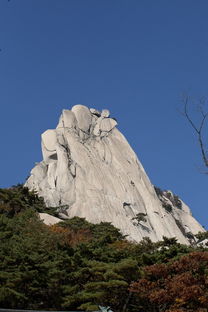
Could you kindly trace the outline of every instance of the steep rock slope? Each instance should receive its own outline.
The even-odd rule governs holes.
[[[165,193],[156,192],[137,157],[125,138],[116,127],[117,123],[115,119],[111,118],[108,110],[103,110],[101,114],[97,109],[90,109],[82,105],[74,105],[71,110],[63,110],[56,129],[48,130],[42,134],[42,146],[43,160],[34,167],[28,180],[26,186],[37,191],[44,199],[47,206],[60,206],[59,213],[61,218],[70,218],[74,216],[84,217],[89,221],[95,223],[103,221],[111,222],[132,240],[139,241],[144,237],[149,237],[154,241],[161,240],[163,236],[170,237],[177,237],[181,243],[188,243],[194,238],[193,234],[204,230],[201,226],[192,216],[188,207],[181,200],[178,207]],[[164,202],[168,202],[166,209]]]

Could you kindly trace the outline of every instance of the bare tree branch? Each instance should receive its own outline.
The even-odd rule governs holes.
[[[203,107],[205,103],[206,99],[204,97],[199,100],[198,109],[201,116],[201,118],[199,126],[194,122],[189,112],[190,97],[186,96],[184,96],[183,99],[183,106],[184,104],[183,110],[183,114],[188,121],[192,128],[193,128],[197,135],[201,153],[202,155],[202,159],[204,163],[205,166],[208,167],[208,156],[206,152],[206,143],[204,142],[203,135],[204,126],[205,126],[208,115],[208,112],[205,112]]]
[[[198,130],[196,125],[195,125],[193,121],[189,115],[188,110],[189,97],[187,96],[186,96],[183,101],[184,105],[184,114],[187,119],[193,128],[198,134],[199,132],[199,130]]]

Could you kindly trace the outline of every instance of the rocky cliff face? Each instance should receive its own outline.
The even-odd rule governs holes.
[[[84,217],[89,221],[95,223],[103,221],[111,222],[132,240],[139,241],[144,237],[148,237],[154,241],[161,240],[163,236],[170,237],[177,237],[181,243],[188,243],[194,239],[194,234],[204,229],[192,216],[188,207],[171,192],[163,192],[157,188],[154,188],[137,157],[125,138],[116,127],[117,123],[115,119],[111,118],[108,110],[103,110],[102,113],[94,109],[90,109],[82,105],[74,105],[71,110],[63,110],[62,114],[56,129],[48,130],[42,134],[42,145],[43,161],[37,164],[32,170],[26,185],[30,189],[35,189],[45,200],[47,206],[60,206],[59,212],[60,218],[70,218],[74,216]]]

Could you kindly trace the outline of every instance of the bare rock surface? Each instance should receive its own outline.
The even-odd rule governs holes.
[[[39,213],[40,220],[41,220],[47,225],[53,225],[62,221],[62,220],[58,218],[53,216],[46,213]]]
[[[157,192],[151,183],[136,155],[121,132],[116,128],[117,122],[111,118],[109,110],[103,110],[101,114],[95,109],[90,109],[82,105],[74,105],[71,110],[63,110],[57,128],[53,130],[48,130],[42,134],[42,146],[43,160],[33,168],[26,184],[29,189],[37,191],[39,195],[43,197],[47,206],[54,207],[63,206],[67,207],[64,213],[65,218],[70,218],[76,216],[83,217],[94,224],[103,221],[110,222],[122,231],[130,240],[139,241],[144,237],[148,237],[154,241],[161,240],[163,236],[177,238],[179,242],[189,244],[194,239],[194,234],[205,230],[192,216],[190,210],[183,202],[171,193]],[[41,216],[45,222],[58,222],[58,218],[48,221],[49,217]]]

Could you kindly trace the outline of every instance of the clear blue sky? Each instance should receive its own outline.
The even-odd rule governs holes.
[[[180,95],[183,91],[195,96],[208,95],[208,0],[194,0],[82,0],[0,0],[0,86],[0,135],[1,141],[0,186],[7,187],[20,182],[24,182],[35,162],[41,161],[40,134],[47,129],[55,127],[62,109],[79,103],[92,107],[110,109],[112,116],[117,118],[120,128],[134,149],[145,168],[153,184],[165,189],[171,189],[183,199],[191,208],[194,215],[204,226],[208,227],[208,194],[207,190],[208,176],[200,173],[201,159],[196,139],[192,130],[177,110],[181,106]]]

